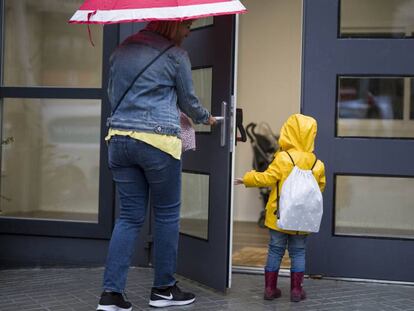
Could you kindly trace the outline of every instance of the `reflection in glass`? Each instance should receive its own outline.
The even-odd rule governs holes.
[[[95,46],[90,45],[86,25],[72,25],[67,22],[72,15],[84,1],[50,0],[46,1],[30,0],[5,0],[4,17],[4,63],[3,86],[49,86],[72,87],[101,87],[103,26],[97,25],[90,25]]]
[[[200,100],[202,105],[211,112],[212,85],[212,68],[211,67],[207,68],[196,69],[192,70],[192,76],[194,84],[195,92],[197,96]],[[194,129],[198,132],[210,132],[211,128],[209,125],[196,124]]]
[[[413,21],[414,19],[414,0],[341,0],[340,13],[340,33],[341,37],[391,38],[405,38],[413,37],[414,27]]]
[[[341,77],[339,80],[339,118],[358,119],[402,119],[403,105],[403,87],[404,82],[402,78],[373,78]]]
[[[183,172],[182,177],[182,200],[181,211],[180,232],[200,238],[207,239],[208,237],[208,221],[209,199],[209,176],[204,174]]]
[[[192,30],[203,27],[213,25],[214,21],[214,18],[212,17],[208,17],[206,18],[202,18],[195,20],[192,24],[191,28]]]
[[[414,238],[414,208],[413,204],[414,200],[414,178],[382,177],[360,176],[336,176],[336,183],[335,214],[335,234],[390,237]]]
[[[340,77],[338,83],[338,136],[389,137],[414,137],[414,125],[409,116],[410,101],[411,95],[410,78],[400,77],[386,77],[382,78],[370,77]]]
[[[100,131],[100,122],[101,104],[99,100],[37,99],[5,99],[3,103],[3,125],[2,130],[3,140],[9,139],[8,143],[2,145],[0,216],[7,217],[30,218],[56,220],[97,222],[98,218]]]

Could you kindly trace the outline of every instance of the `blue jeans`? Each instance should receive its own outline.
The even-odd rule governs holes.
[[[154,287],[169,286],[175,284],[176,263],[179,233],[181,182],[181,161],[175,159],[167,153],[138,140],[124,136],[113,136],[109,143],[109,165],[118,191],[120,206],[119,217],[114,228],[109,246],[103,285],[105,290],[121,292],[125,289],[128,271],[135,248],[139,231],[145,220],[149,196],[154,210],[155,220],[155,226],[153,236],[154,248],[153,253],[154,263]]]
[[[270,240],[269,244],[268,253],[267,263],[265,267],[265,271],[270,272],[279,270],[281,261],[284,255],[286,248],[288,248],[289,256],[291,260],[291,272],[305,272],[305,261],[306,235],[292,235],[283,233],[275,230],[269,229],[270,236]]]

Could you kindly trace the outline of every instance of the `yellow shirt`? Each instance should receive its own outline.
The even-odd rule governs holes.
[[[106,141],[109,141],[111,137],[115,135],[126,136],[142,141],[160,150],[169,154],[176,159],[180,161],[182,150],[182,144],[181,139],[175,136],[165,135],[152,133],[123,130],[114,129],[110,128],[108,134],[105,138]]]

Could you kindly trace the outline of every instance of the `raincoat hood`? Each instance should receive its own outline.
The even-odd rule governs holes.
[[[279,145],[282,151],[287,151],[293,149],[300,151],[307,152],[314,152],[314,141],[316,136],[317,130],[317,123],[315,119],[311,117],[300,114],[294,114],[289,117],[282,127],[280,132]]]

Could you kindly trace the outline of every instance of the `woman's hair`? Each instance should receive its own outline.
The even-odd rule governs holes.
[[[169,39],[169,40],[173,40],[175,37],[178,31],[179,24],[182,22],[178,21],[150,21],[146,27],[146,29],[157,33]]]

